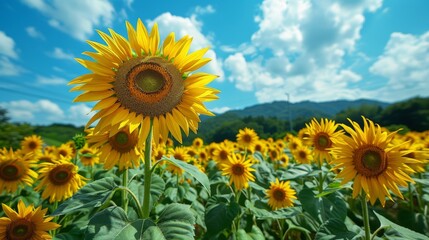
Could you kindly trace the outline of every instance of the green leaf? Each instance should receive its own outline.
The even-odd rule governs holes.
[[[261,230],[255,225],[253,225],[250,233],[245,232],[245,230],[243,229],[239,229],[235,235],[236,239],[237,240],[265,240],[265,238]]]
[[[221,203],[215,204],[207,208],[206,211],[205,222],[207,229],[206,237],[216,236],[219,233],[226,229],[231,228],[232,222],[237,215],[239,214],[240,210],[240,206],[235,202],[231,202],[227,205],[226,203]]]
[[[245,206],[259,219],[283,219],[290,218],[299,214],[302,213],[300,209],[296,207],[283,208],[283,209],[278,210],[274,211],[268,210],[262,206],[260,205],[264,205],[259,201],[255,202],[255,204],[247,200],[246,199]]]
[[[163,235],[161,231],[152,220],[148,219],[139,219],[137,220],[132,222],[128,224],[118,233],[114,239],[116,240],[131,239],[141,240],[148,239],[166,239]]]
[[[153,173],[151,177],[150,198],[150,208],[151,210],[154,205],[157,201],[158,201],[160,197],[164,192],[165,187],[165,183],[163,179],[158,175],[154,174]],[[128,186],[131,191],[136,194],[137,198],[138,198],[140,203],[144,202],[143,201],[144,195],[144,180],[143,178],[139,178],[139,179],[131,181]]]
[[[298,165],[295,165],[290,168],[285,172],[281,178],[283,181],[290,180],[303,177],[308,176],[315,173],[313,172],[315,172],[310,165],[306,164],[302,164]]]
[[[348,230],[347,227],[342,220],[337,219],[333,218],[334,219],[330,219],[321,226],[319,230],[316,234],[315,239],[322,240],[343,239],[352,239],[356,237],[356,233],[353,232]]]
[[[378,213],[374,212],[374,213],[380,222],[381,226],[379,227],[387,227],[391,228],[397,232],[400,235],[404,237],[409,239],[422,240],[429,240],[429,237],[411,230],[407,228],[403,227],[392,222]]]
[[[113,206],[114,207],[109,207],[95,214],[90,220],[88,224],[87,230],[85,234],[85,240],[109,240],[113,239],[120,234],[123,228],[129,223],[126,214],[123,209],[119,207]]]
[[[112,192],[118,185],[114,182],[113,176],[101,179],[97,180],[86,185],[82,188],[74,195],[70,198],[64,202],[54,211],[52,215],[62,215],[74,212],[83,211],[89,211],[93,209],[102,205],[109,197]]]
[[[347,207],[343,199],[339,193],[335,192],[329,195],[324,196],[320,198],[316,198],[314,193],[312,189],[306,188],[299,192],[298,198],[302,204],[303,209],[310,214],[313,218],[318,219],[320,223],[328,219],[332,218],[336,218],[340,220],[344,220],[347,214]]]
[[[193,177],[200,183],[201,183],[208,193],[210,194],[210,183],[208,178],[206,174],[202,172],[196,167],[183,161],[175,159],[174,157],[170,157],[170,158],[163,156],[161,160],[159,161],[166,161],[178,167],[182,168],[185,172],[189,174]]]
[[[190,209],[190,205],[178,204],[177,202],[172,204],[168,205],[160,215],[157,224],[161,230],[166,239],[171,239],[194,240],[194,229],[195,219],[194,215]]]

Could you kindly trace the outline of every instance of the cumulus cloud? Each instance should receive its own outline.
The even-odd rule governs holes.
[[[15,64],[8,58],[4,56],[0,56],[0,76],[16,76],[21,74],[24,70],[23,68]]]
[[[24,69],[13,62],[11,59],[16,60],[18,59],[18,54],[15,48],[15,41],[3,31],[0,31],[0,76],[15,76],[20,75],[20,73],[24,72]]]
[[[369,69],[371,73],[388,79],[387,84],[381,89],[379,97],[386,100],[390,100],[397,99],[399,95],[403,99],[418,95],[427,96],[429,91],[428,78],[429,80],[429,31],[419,36],[418,36],[396,32],[392,33],[383,53],[374,63]]]
[[[177,39],[181,38],[186,35],[192,36],[193,38],[190,51],[194,51],[202,48],[209,47],[213,48],[213,43],[206,35],[202,33],[202,27],[203,23],[197,19],[195,12],[191,17],[187,17],[175,16],[168,12],[166,12],[156,17],[155,19],[148,21],[148,24],[151,28],[155,22],[158,24],[161,36],[164,39],[171,32],[175,32],[176,38]],[[218,58],[215,52],[211,49],[206,53],[205,57],[209,57],[213,60],[200,70],[215,74],[220,76],[218,80],[222,81],[224,74],[222,67],[222,60]]]
[[[69,60],[74,61],[74,56],[72,54],[65,52],[61,48],[55,47],[53,51],[47,54],[50,56],[54,58],[61,59]]]
[[[94,31],[93,29],[101,24],[108,25],[112,22],[114,15],[114,9],[111,3],[107,0],[94,0],[90,1],[84,0],[67,1],[57,0],[23,0],[23,3],[30,7],[35,9],[42,13],[49,18],[48,22],[51,26],[64,32],[79,40],[86,40]]]
[[[40,32],[34,27],[32,26],[30,26],[25,29],[28,35],[31,37],[38,39],[45,39],[44,35]]]
[[[65,79],[60,77],[54,76],[49,77],[41,76],[37,76],[36,78],[37,84],[48,85],[65,85],[69,82]]]
[[[0,55],[2,55],[10,58],[17,59],[18,57],[18,55],[15,49],[15,44],[14,40],[5,33],[6,32],[0,31]]]
[[[0,106],[7,109],[11,121],[18,122],[26,122],[38,125],[47,125],[53,123],[69,123],[78,126],[82,126],[92,117],[94,113],[90,113],[91,108],[84,104],[78,104],[70,106],[69,108],[61,107],[57,104],[49,100],[43,99],[33,102],[26,100],[18,100],[7,102],[0,102]]]
[[[209,110],[217,114],[221,114],[230,110],[232,109],[229,107],[216,107],[212,109]]]
[[[237,52],[228,56],[225,60],[224,65],[229,72],[228,79],[239,89],[245,91],[254,91],[259,102],[267,102],[286,99],[286,92],[291,95],[293,101],[310,100],[320,101],[344,98],[358,98],[370,94],[360,89],[350,87],[362,79],[360,75],[344,65],[344,57],[355,53],[355,46],[360,37],[360,31],[365,20],[364,13],[373,12],[380,8],[382,1],[318,1],[300,0],[294,1],[264,0],[260,7],[261,13],[254,18],[259,27],[246,45],[254,47],[250,55]],[[231,51],[231,48],[223,48],[227,51]]]

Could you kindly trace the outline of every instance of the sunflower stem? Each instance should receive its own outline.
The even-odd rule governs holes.
[[[125,213],[127,213],[128,207],[128,192],[125,190],[128,186],[128,169],[125,169],[122,174],[122,185],[124,188],[123,192],[122,193],[122,208],[123,208]]]
[[[409,200],[410,210],[413,214],[414,212],[414,201],[412,187],[410,183],[408,183],[408,188]]]
[[[53,212],[58,208],[58,201],[55,201],[54,204],[52,213]],[[58,230],[59,229],[54,229],[51,234],[52,238],[54,238]],[[58,215],[54,217],[53,222],[58,223],[59,223],[59,215]]]
[[[365,193],[361,192],[361,197],[362,215],[364,224],[365,236],[365,240],[370,240],[371,238],[371,234],[369,220],[369,215],[368,208],[367,204],[366,197]]]
[[[149,202],[150,198],[151,176],[152,173],[151,168],[151,158],[152,142],[153,120],[151,117],[150,121],[149,132],[146,139],[145,145],[144,162],[145,160],[144,169],[144,188],[143,209],[143,216],[144,218],[148,218],[150,214],[150,205],[149,207],[150,201]]]

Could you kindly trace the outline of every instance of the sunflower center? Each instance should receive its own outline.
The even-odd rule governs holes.
[[[30,222],[25,219],[19,219],[15,221],[14,221],[8,226],[7,231],[7,239],[12,240],[24,240],[31,239],[33,235],[34,231],[34,227],[33,223]]]
[[[117,97],[122,106],[135,113],[153,117],[161,115],[169,112],[181,102],[184,90],[184,85],[181,72],[170,62],[160,57],[151,57],[140,57],[131,59],[124,63],[117,71],[114,88]]]
[[[378,176],[380,174],[387,168],[387,154],[381,149],[375,146],[371,145],[363,146],[355,151],[353,156],[356,169],[359,173],[368,177]]]
[[[165,80],[162,74],[158,72],[151,69],[147,69],[147,70],[141,72],[136,75],[135,79],[135,83],[137,86],[142,92],[149,93],[154,93],[159,91],[163,88],[165,84]]]
[[[65,157],[69,154],[68,153],[66,150],[59,150],[58,153],[58,155]]]
[[[319,133],[316,137],[317,140],[315,146],[318,150],[325,150],[327,148],[331,147],[332,143],[332,142],[329,137],[326,133]]]
[[[55,185],[62,185],[69,182],[73,175],[71,171],[72,171],[73,165],[61,165],[63,166],[58,166],[51,170],[49,174],[49,178],[51,182]]]
[[[228,155],[227,151],[223,150],[222,149],[219,153],[219,157],[223,162],[223,160],[227,160],[228,159]]]
[[[259,144],[257,144],[256,146],[255,144],[254,150],[257,151],[261,152],[262,148],[263,147]]]
[[[307,156],[306,152],[302,151],[299,151],[298,154],[301,159],[305,159]]]
[[[252,141],[252,137],[248,134],[246,134],[242,136],[242,140],[246,143],[251,143]]]
[[[33,150],[37,148],[38,146],[39,145],[35,142],[33,141],[29,143],[28,146],[31,150]]]
[[[183,155],[179,153],[176,153],[173,155],[175,159],[181,160],[184,161],[184,156]]]
[[[240,164],[236,164],[232,166],[232,171],[234,175],[240,176],[244,174],[244,166]]]
[[[275,189],[273,192],[273,198],[278,201],[283,201],[285,199],[286,195],[283,189]]]
[[[6,181],[14,181],[20,179],[22,175],[21,169],[20,165],[19,167],[16,163],[10,162],[12,163],[2,165],[0,169],[0,178]]]
[[[113,136],[109,138],[109,142],[112,148],[117,151],[121,153],[125,153],[131,151],[136,145],[138,140],[137,135],[137,131],[134,131],[131,135],[128,131],[122,130]]]

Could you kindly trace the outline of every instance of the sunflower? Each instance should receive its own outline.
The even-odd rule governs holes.
[[[46,152],[44,152],[40,155],[37,156],[37,160],[41,162],[52,162],[57,161],[55,160],[59,158],[54,154],[49,152],[44,151]]]
[[[38,191],[44,189],[42,193],[42,198],[45,199],[49,198],[50,203],[57,201],[62,201],[69,198],[81,188],[85,184],[83,180],[87,180],[85,178],[78,174],[78,167],[63,157],[54,163],[44,163],[40,164],[41,168],[39,170],[39,177],[40,183],[36,186],[35,190]]]
[[[48,231],[56,229],[61,226],[56,223],[50,221],[54,218],[52,217],[45,217],[46,211],[47,213],[47,208],[42,210],[40,205],[38,208],[34,209],[33,204],[27,207],[21,199],[18,203],[18,212],[15,211],[8,206],[2,203],[2,208],[7,217],[0,217],[0,239],[13,240],[39,240],[52,239],[48,232]]]
[[[79,150],[80,160],[84,166],[93,166],[98,163],[99,163],[99,156],[98,149],[92,148],[91,148],[86,144],[85,143],[84,147]]]
[[[38,153],[42,150],[43,142],[41,137],[36,135],[32,135],[24,138],[21,142],[21,148],[24,154],[29,152]]]
[[[241,147],[248,148],[252,148],[259,139],[259,138],[256,132],[252,129],[248,128],[243,128],[245,129],[240,129],[239,132],[236,137],[237,137],[237,142]]]
[[[70,145],[71,144],[64,143],[66,144],[61,144],[56,150],[57,157],[60,158],[61,156],[65,158],[66,159],[72,159],[74,154],[73,155],[74,150],[73,149]]]
[[[218,144],[215,149],[212,153],[214,161],[216,161],[216,163],[220,164],[225,162],[228,161],[229,157],[232,153],[233,151],[233,147],[231,146],[226,142],[221,142],[223,143]]]
[[[292,150],[292,155],[293,155],[296,162],[300,164],[310,164],[313,159],[313,157],[311,149],[304,145],[300,145],[302,146],[298,146],[293,152]]]
[[[310,124],[306,124],[306,127],[308,135],[304,139],[308,145],[314,146],[313,150],[314,158],[321,164],[325,159],[329,163],[332,158],[328,150],[332,147],[333,140],[331,139],[340,137],[342,135],[342,131],[336,131],[338,124],[335,123],[335,121],[326,119],[321,119],[320,124],[316,119],[312,119]]]
[[[170,150],[170,154],[168,154],[178,160],[185,161],[183,162],[188,162],[191,160],[191,156],[189,155],[184,147],[177,147],[175,148]],[[167,170],[179,176],[183,175],[184,171],[183,169],[173,164],[169,163],[168,162],[167,169]]]
[[[130,126],[126,126],[120,129],[116,128],[112,128],[111,131],[101,132],[93,132],[88,134],[87,137],[88,144],[93,148],[98,148],[100,153],[99,158],[103,160],[105,169],[112,169],[115,165],[119,167],[119,170],[121,170],[138,167],[140,164],[140,158],[142,154],[139,143],[138,133],[137,131],[131,132],[130,130]]]
[[[289,163],[289,156],[287,154],[283,153],[279,156],[278,162],[279,161],[282,167],[287,167]]]
[[[250,160],[245,160],[241,154],[236,154],[234,153],[228,157],[230,161],[227,161],[221,165],[222,171],[222,175],[226,175],[229,176],[229,181],[230,185],[234,184],[236,191],[238,191],[249,187],[249,181],[255,181],[255,177],[251,172],[255,171],[255,169],[251,168],[252,164]]]
[[[207,110],[203,102],[217,99],[218,90],[205,86],[218,77],[214,75],[205,73],[191,73],[208,63],[211,59],[202,57],[208,50],[208,47],[188,54],[192,41],[192,37],[186,36],[176,42],[174,33],[169,34],[160,48],[160,38],[156,22],[150,33],[139,18],[136,29],[128,22],[126,22],[128,40],[109,28],[109,34],[97,31],[107,45],[91,41],[87,42],[97,52],[85,52],[84,54],[90,57],[95,61],[80,59],[76,60],[92,73],[80,76],[71,81],[70,84],[77,84],[71,91],[85,91],[73,101],[77,102],[98,101],[92,110],[99,110],[88,123],[87,127],[99,118],[96,131],[113,128],[118,124],[122,127],[129,124],[131,134],[138,128],[140,138],[146,139],[152,122],[154,141],[158,142],[159,135],[165,140],[170,132],[177,141],[182,142],[182,136],[181,129],[187,136],[190,129],[196,133],[200,120],[199,114],[213,116],[214,114]]]
[[[193,147],[197,149],[202,147],[204,142],[203,143],[203,139],[197,137],[197,138],[194,139],[192,144],[193,146]]]
[[[254,148],[255,153],[256,151],[262,153],[260,154],[265,154],[265,153],[267,149],[267,145],[265,141],[263,140],[258,140],[260,141],[256,141],[253,150]]]
[[[332,163],[336,166],[332,169],[342,169],[336,178],[342,178],[342,185],[353,180],[353,198],[355,198],[363,191],[373,205],[378,198],[382,205],[385,206],[386,196],[392,200],[389,190],[402,198],[404,198],[396,185],[407,186],[407,182],[414,182],[407,173],[414,171],[405,164],[416,163],[413,159],[404,157],[404,153],[400,151],[400,145],[393,144],[392,140],[396,132],[387,133],[381,129],[379,125],[375,125],[372,121],[363,117],[364,128],[362,130],[359,124],[349,119],[353,128],[343,124],[341,125],[350,136],[344,136],[339,139],[334,139],[334,146],[332,149],[333,156]]]
[[[37,166],[36,161],[33,157],[33,153],[29,153],[24,155],[17,154],[11,149],[8,151],[4,148],[0,157],[0,194],[4,190],[9,193],[13,193],[16,192],[19,186],[26,185],[30,186],[33,184],[34,180],[38,176],[36,172],[31,169]]]
[[[303,145],[302,141],[298,138],[293,136],[289,138],[288,147],[291,152],[295,151],[298,147]]]
[[[266,196],[268,199],[268,205],[274,210],[281,209],[279,208],[291,207],[293,206],[293,202],[296,198],[297,199],[295,190],[290,187],[290,182],[288,181],[282,181],[280,182],[276,177],[276,181],[270,183],[270,188],[266,190]]]

